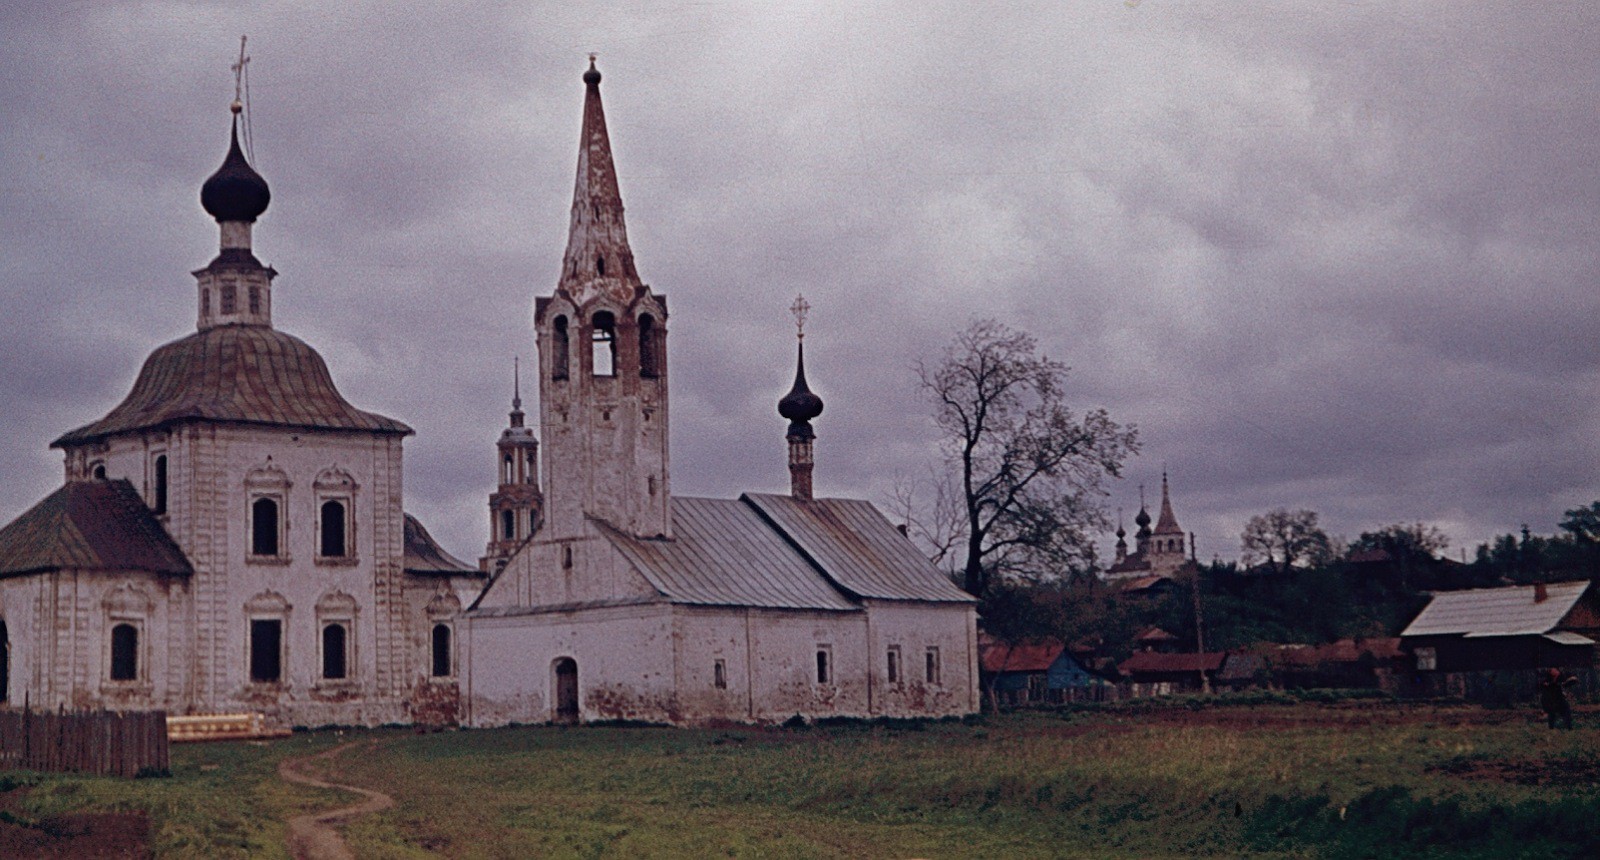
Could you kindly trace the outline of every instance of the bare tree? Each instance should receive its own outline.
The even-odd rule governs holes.
[[[1318,525],[1318,514],[1309,510],[1290,511],[1284,507],[1250,518],[1241,536],[1244,563],[1248,565],[1262,562],[1272,565],[1282,574],[1297,565],[1319,565],[1327,562],[1333,554],[1333,543],[1328,536]]]
[[[921,386],[934,407],[934,421],[944,435],[943,447],[960,513],[957,552],[967,592],[982,597],[994,575],[1020,575],[1040,579],[1089,571],[1095,562],[1092,535],[1106,528],[1104,478],[1119,475],[1123,461],[1137,450],[1136,430],[1114,422],[1104,410],[1093,410],[1076,419],[1065,404],[1066,365],[1038,354],[1035,338],[991,319],[978,320],[959,333],[936,366],[917,365]]]

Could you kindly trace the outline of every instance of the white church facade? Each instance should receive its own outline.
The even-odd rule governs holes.
[[[787,419],[792,493],[723,499],[674,498],[669,490],[667,304],[638,277],[628,243],[595,69],[590,65],[568,248],[555,291],[535,304],[541,444],[524,422],[518,390],[509,426],[496,445],[498,488],[490,498],[490,542],[478,567],[444,552],[403,508],[402,423],[348,404],[315,349],[271,325],[273,271],[253,255],[250,229],[271,199],[265,182],[246,162],[235,136],[224,164],[202,187],[202,204],[220,225],[221,250],[197,276],[197,331],[152,353],[127,397],[106,416],[55,439],[65,458],[64,486],[0,530],[0,705],[165,710],[174,713],[263,712],[280,725],[637,720],[682,724],[834,716],[949,716],[978,710],[975,605],[868,502],[811,497],[811,422],[823,408],[799,369],[780,410]]]

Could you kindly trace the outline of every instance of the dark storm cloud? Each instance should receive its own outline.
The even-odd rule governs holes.
[[[1599,498],[1600,180],[1600,69],[1586,40],[1597,15],[1584,5],[1142,3],[887,4],[465,5],[418,10],[359,3],[311,11],[298,4],[24,4],[1,11],[0,142],[0,415],[1,520],[20,512],[60,479],[50,439],[114,406],[150,349],[193,329],[192,270],[215,253],[215,227],[196,206],[197,187],[223,156],[237,33],[250,33],[254,157],[275,195],[255,234],[259,256],[278,268],[276,324],[318,347],[350,400],[409,422],[406,502],[454,552],[474,556],[481,544],[492,444],[508,410],[511,356],[532,362],[531,300],[551,290],[567,230],[585,51],[597,50],[632,242],[643,277],[670,298],[674,492],[718,495],[784,486],[782,426],[773,409],[794,371],[789,301],[803,291],[814,307],[807,334],[809,378],[829,404],[818,424],[819,491],[886,497],[898,476],[924,474],[936,450],[912,371],[972,317],[993,316],[1038,334],[1043,350],[1071,365],[1074,401],[1140,424],[1146,447],[1113,501],[1128,508],[1170,468],[1181,523],[1199,533],[1202,554],[1232,556],[1245,518],[1273,506],[1312,507],[1344,535],[1400,519],[1439,522],[1461,545],[1519,525],[1549,530],[1563,509]]]

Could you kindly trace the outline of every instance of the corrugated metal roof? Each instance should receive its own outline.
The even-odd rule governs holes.
[[[973,602],[972,598],[948,579],[868,501],[845,499],[820,499],[800,501],[788,496],[748,493],[740,499],[760,511],[764,518],[778,529],[836,585],[855,596],[875,599],[944,602]]]
[[[1568,631],[1560,631],[1552,633],[1545,634],[1543,638],[1562,645],[1582,646],[1595,644],[1594,640],[1580,634]]]
[[[471,576],[483,575],[479,569],[456,558],[443,550],[415,516],[404,514],[404,556],[403,567],[407,573],[422,575]]]
[[[655,597],[629,597],[623,598],[528,606],[507,606],[469,609],[468,615],[481,618],[511,617],[572,612],[599,609],[664,604],[665,600]]]
[[[299,339],[266,326],[226,325],[208,329],[160,347],[148,357],[129,395],[104,418],[67,433],[51,443],[53,448],[79,444],[119,433],[162,426],[188,420],[212,420],[322,429],[409,434],[411,429],[399,421],[352,407],[337,390],[325,363],[315,350]]]
[[[126,571],[139,570],[183,576],[193,572],[189,562],[128,480],[71,481],[0,530],[0,577],[71,568]]]
[[[1536,586],[1517,586],[1436,593],[1428,604],[1402,633],[1402,637],[1432,635],[1496,636],[1542,634],[1553,631],[1571,610],[1590,585],[1587,581],[1545,584],[1546,600],[1536,600]]]
[[[1046,672],[1066,648],[1062,643],[1053,639],[1012,645],[992,641],[980,644],[980,667],[987,672]]]
[[[672,502],[674,536],[670,539],[638,539],[599,523],[609,540],[657,590],[674,603],[845,611],[859,608],[836,589],[751,507],[742,501],[674,496]]]
[[[1124,675],[1139,672],[1154,673],[1215,671],[1222,666],[1226,654],[1222,652],[1194,653],[1172,653],[1141,652],[1133,654],[1117,666]]]

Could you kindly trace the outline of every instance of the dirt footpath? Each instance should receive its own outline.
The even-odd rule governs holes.
[[[384,810],[394,805],[393,798],[383,793],[355,786],[326,781],[311,774],[317,762],[333,757],[350,748],[358,745],[375,746],[377,741],[354,741],[313,755],[283,760],[278,769],[280,777],[290,782],[314,787],[340,789],[362,795],[365,799],[356,804],[329,811],[296,816],[288,821],[288,846],[291,856],[299,860],[355,860],[336,826],[356,817]]]

